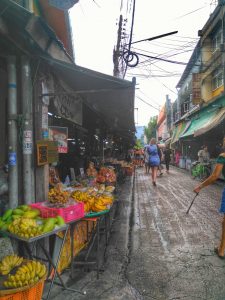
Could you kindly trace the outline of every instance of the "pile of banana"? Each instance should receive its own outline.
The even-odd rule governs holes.
[[[3,230],[7,230],[10,224],[11,224],[16,220],[22,218],[30,219],[34,219],[38,217],[40,215],[40,211],[38,209],[34,209],[27,205],[21,205],[14,209],[7,209],[3,215],[4,216],[0,217],[0,229]]]
[[[45,276],[46,272],[46,266],[43,264],[37,261],[29,261],[18,268],[15,274],[16,275],[13,275],[9,274],[7,280],[3,282],[4,287],[9,288],[16,288],[34,284],[36,283]]]
[[[0,274],[3,275],[8,275],[12,269],[16,267],[21,265],[23,261],[23,258],[16,255],[7,255],[9,256],[5,256],[0,263]]]
[[[94,203],[91,208],[93,212],[99,212],[105,210],[107,210],[113,202],[113,198],[114,197],[105,195],[101,195],[97,197],[96,198],[96,199]]]
[[[99,212],[108,209],[111,204],[112,206],[113,200],[113,196],[111,195],[107,195],[103,194],[95,195],[91,194],[91,195],[86,192],[79,191],[75,191],[71,193],[71,198],[78,202],[84,202],[84,208],[85,212],[93,211],[94,212]]]
[[[28,239],[54,230],[55,226],[63,226],[65,223],[64,219],[60,216],[53,218],[40,219],[42,218],[37,219],[21,218],[20,218],[13,221],[8,227],[8,231],[20,237]]]
[[[29,238],[40,235],[42,232],[42,226],[38,225],[35,219],[23,218],[19,218],[15,220],[8,226],[8,231],[20,237],[29,239]]]

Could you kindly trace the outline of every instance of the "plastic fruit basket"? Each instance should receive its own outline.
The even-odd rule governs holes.
[[[29,285],[22,287],[10,289],[2,289],[2,282],[4,281],[4,277],[8,277],[6,276],[1,276],[0,280],[1,282],[0,296],[0,300],[41,300],[43,292],[45,280],[46,280],[47,272],[37,283],[30,285]]]
[[[57,208],[51,207],[46,206],[46,203],[44,202],[40,202],[32,204],[31,203],[31,207],[39,209],[41,213],[41,217],[44,218],[55,217],[59,215],[60,216],[64,219],[66,223],[82,218],[85,214],[84,209],[84,204],[83,202],[79,202],[72,205],[70,205],[66,207]]]
[[[44,278],[42,281],[41,279],[38,283],[31,287],[26,287],[26,289],[19,291],[15,289],[12,291],[8,290],[7,292],[3,291],[1,291],[0,296],[0,300],[41,300],[42,298],[43,291],[44,285]],[[3,295],[4,294],[6,295]]]

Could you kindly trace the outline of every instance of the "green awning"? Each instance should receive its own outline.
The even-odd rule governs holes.
[[[190,121],[186,122],[184,121],[180,123],[175,127],[175,128],[173,132],[171,143],[172,144],[173,144],[178,141],[182,134],[184,134],[189,127],[191,123]]]
[[[187,131],[182,134],[180,138],[184,138],[192,135],[194,136],[198,136],[205,133],[218,125],[224,120],[225,116],[225,108],[221,108],[219,109],[206,109],[202,112],[201,112],[191,120],[191,124]]]

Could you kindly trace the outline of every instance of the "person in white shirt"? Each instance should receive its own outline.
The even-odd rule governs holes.
[[[210,159],[210,154],[209,154],[207,146],[203,146],[201,150],[198,151],[198,161],[201,163],[209,163]]]

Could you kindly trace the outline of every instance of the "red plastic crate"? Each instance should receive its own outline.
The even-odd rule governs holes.
[[[46,218],[60,216],[62,216],[66,223],[72,221],[82,218],[85,214],[84,209],[84,204],[83,202],[79,202],[73,205],[70,205],[66,207],[62,208],[55,208],[47,207],[45,204],[45,202],[40,202],[29,205],[31,206],[31,207],[39,209],[41,213],[41,217]]]

